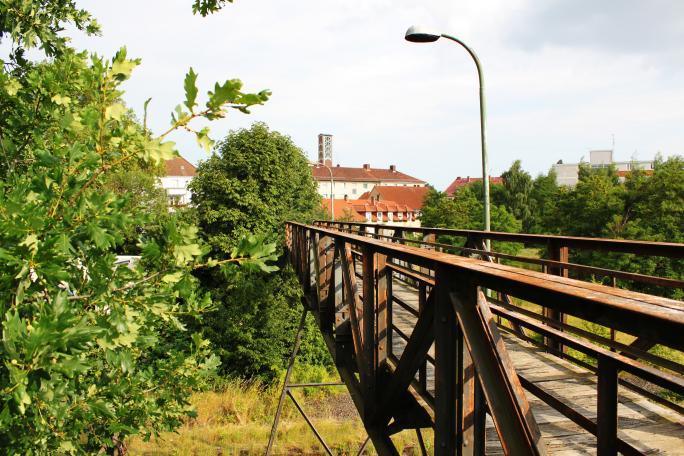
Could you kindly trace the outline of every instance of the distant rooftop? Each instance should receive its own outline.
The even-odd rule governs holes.
[[[407,205],[412,210],[421,210],[430,188],[424,186],[420,187],[406,186],[375,186],[372,190],[362,194],[358,199],[370,199],[374,197],[379,201],[392,201]]]
[[[334,180],[345,181],[374,182],[387,182],[396,181],[420,184],[426,184],[426,182],[398,171],[393,164],[388,168],[371,168],[369,164],[364,164],[363,167],[343,167],[338,165],[329,168],[332,170]],[[330,180],[330,172],[323,166],[312,167],[313,178],[317,180]]]
[[[448,186],[445,192],[448,196],[452,196],[455,191],[460,188],[475,182],[481,182],[483,178],[479,177],[468,177],[470,176],[464,178],[458,177]],[[503,184],[503,178],[501,177],[489,176],[490,184]]]
[[[193,165],[183,157],[180,156],[166,161],[165,165],[166,171],[165,176],[184,176],[186,177],[195,176],[196,172],[195,166]]]

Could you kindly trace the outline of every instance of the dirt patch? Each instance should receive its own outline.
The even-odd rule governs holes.
[[[358,413],[351,397],[347,392],[341,392],[338,394],[313,398],[307,398],[302,405],[305,411],[309,417],[334,419],[339,421],[356,420],[360,419]]]

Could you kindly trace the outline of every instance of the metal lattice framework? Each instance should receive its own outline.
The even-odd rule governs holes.
[[[647,351],[656,344],[684,351],[684,306],[678,301],[567,278],[568,271],[598,274],[660,286],[683,287],[680,281],[569,263],[569,249],[589,249],[684,258],[684,245],[677,244],[466,231],[387,227],[362,224],[320,222],[315,226],[292,223],[286,225],[288,254],[305,292],[304,305],[315,317],[341,377],[349,391],[377,452],[384,455],[398,454],[390,436],[405,429],[434,428],[434,454],[484,454],[488,414],[504,455],[546,455],[548,447],[527,396],[532,394],[594,437],[598,454],[645,454],[649,444],[618,433],[618,388],[627,388],[660,403],[665,424],[684,437],[681,405],[652,392],[645,383],[680,395],[684,394],[684,366]],[[547,352],[583,367],[595,378],[595,418],[543,388],[531,378],[518,372],[506,346],[513,339],[540,345]],[[483,250],[485,239],[546,245],[550,259],[527,259],[542,268],[542,273],[499,264],[497,260],[512,256]],[[452,246],[435,242],[435,235],[463,236],[465,244],[457,248],[464,257],[439,251]],[[611,329],[607,338],[568,324],[568,316]],[[417,306],[409,305],[403,297],[409,289],[415,291]],[[632,335],[629,345],[614,339],[615,332]],[[543,312],[535,312],[521,302],[541,306]]]

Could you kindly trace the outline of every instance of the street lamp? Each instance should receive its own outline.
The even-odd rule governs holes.
[[[309,162],[309,165],[313,167],[324,167],[329,170],[330,176],[330,186],[331,190],[330,194],[331,204],[330,202],[331,215],[330,217],[331,221],[334,221],[334,181],[332,169],[328,166],[322,163]]]
[[[405,39],[410,42],[419,43],[424,43],[437,41],[441,37],[451,40],[461,45],[470,55],[474,61],[477,69],[479,81],[480,121],[483,184],[484,214],[484,219],[485,231],[490,231],[490,205],[489,190],[488,161],[486,141],[486,111],[485,94],[483,73],[480,62],[475,52],[468,46],[458,38],[445,34],[438,34],[419,26],[411,26],[407,31],[405,35]],[[486,239],[486,249],[490,251],[490,240]]]

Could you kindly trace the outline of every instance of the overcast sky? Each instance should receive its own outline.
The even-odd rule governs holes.
[[[651,159],[659,151],[665,156],[684,153],[684,0],[636,0],[422,0],[237,0],[213,16],[202,18],[191,14],[191,0],[78,1],[96,16],[104,29],[101,37],[75,37],[75,46],[108,55],[124,44],[132,57],[142,57],[142,63],[125,87],[127,104],[141,114],[144,100],[151,96],[150,124],[157,133],[167,128],[171,109],[183,99],[182,78],[191,65],[199,75],[200,88],[206,90],[216,81],[240,77],[249,91],[272,89],[272,99],[248,116],[236,112],[213,126],[213,137],[220,138],[229,131],[263,120],[273,129],[288,135],[314,159],[318,132],[333,133],[334,162],[350,167],[368,163],[377,168],[396,164],[399,170],[423,179],[443,190],[455,176],[481,176],[476,68],[465,51],[454,43],[443,40],[429,44],[410,44],[402,38],[407,27],[416,22],[459,37],[474,47],[483,63],[487,87],[490,172],[497,176],[517,158],[534,174],[547,171],[555,161],[576,162],[591,149],[610,148],[615,135],[615,159]],[[180,152],[194,163],[207,156],[190,135],[175,136]]]

